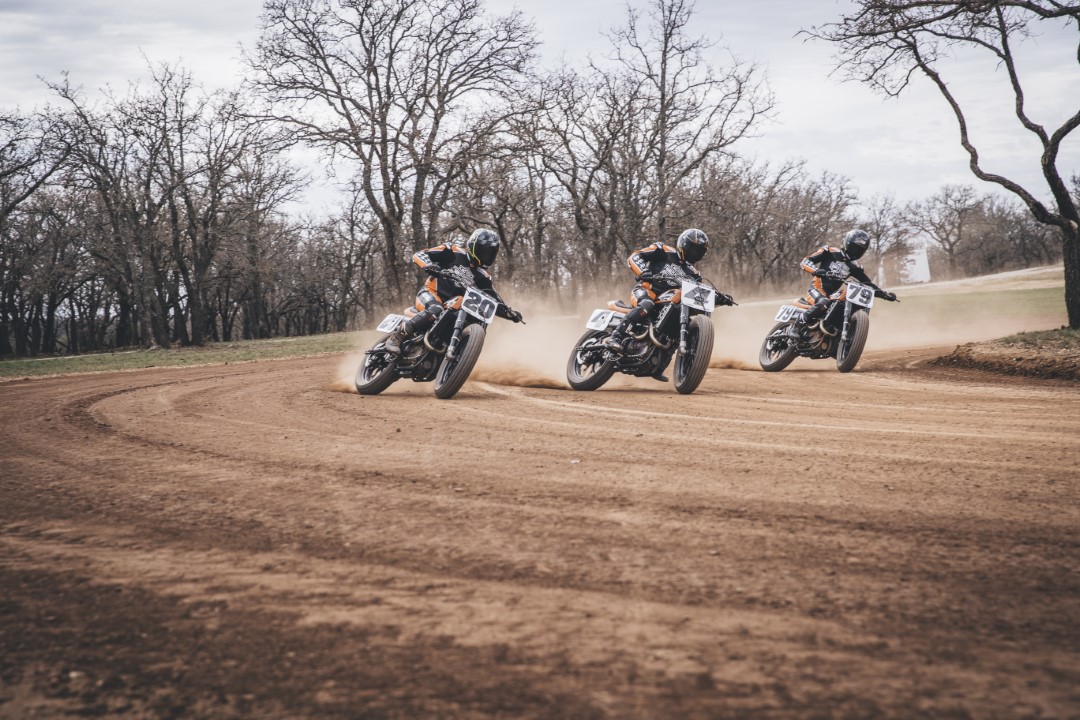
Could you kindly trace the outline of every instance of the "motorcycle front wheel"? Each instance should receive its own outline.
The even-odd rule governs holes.
[[[791,323],[780,323],[776,324],[768,333],[759,352],[759,363],[764,372],[779,372],[786,368],[797,356],[797,349],[791,341],[787,342],[783,347],[778,347],[778,343],[773,342],[770,347],[770,341],[777,332],[782,331]]]
[[[868,336],[869,326],[869,316],[866,310],[860,309],[851,313],[850,317],[846,343],[841,343],[837,350],[836,361],[838,371],[844,373],[849,372],[854,369],[861,356]]]
[[[456,357],[452,359],[444,357],[435,380],[434,391],[435,396],[440,399],[450,399],[458,392],[472,371],[478,359],[483,346],[486,335],[485,329],[482,325],[474,324],[466,327],[462,330],[456,351]]]
[[[386,389],[398,379],[396,357],[382,350],[384,341],[380,341],[365,355],[356,373],[354,382],[358,393],[362,395],[377,395]]]
[[[691,394],[700,384],[708,368],[714,344],[714,331],[710,316],[696,315],[689,319],[687,331],[687,346],[688,352],[684,355],[677,355],[674,374],[675,389],[681,394]]]
[[[615,371],[615,362],[608,360],[602,360],[587,364],[582,357],[583,352],[577,348],[599,347],[608,335],[606,331],[589,330],[578,340],[567,363],[567,380],[572,389],[583,391],[590,391],[599,388],[611,378]]]

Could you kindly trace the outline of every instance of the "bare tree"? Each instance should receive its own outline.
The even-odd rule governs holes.
[[[945,274],[952,279],[962,275],[960,258],[965,242],[970,242],[974,235],[976,226],[982,222],[982,199],[976,195],[973,187],[965,185],[946,185],[928,199],[910,204],[907,212],[909,224],[931,242],[942,252],[947,265]]]
[[[248,58],[255,74],[253,84],[272,104],[261,116],[288,124],[305,141],[358,164],[359,185],[383,229],[386,262],[399,295],[403,293],[401,259],[407,250],[433,243],[451,185],[509,118],[522,111],[518,98],[537,44],[534,28],[517,12],[502,18],[486,17],[480,0],[265,0],[262,35],[256,52]]]
[[[757,69],[732,57],[726,66],[710,62],[706,55],[715,45],[707,38],[689,36],[695,6],[692,0],[651,0],[648,6],[648,22],[644,23],[636,10],[627,7],[627,24],[612,35],[617,60],[637,82],[642,97],[643,151],[649,179],[648,197],[653,201],[644,214],[655,217],[655,238],[663,241],[677,232],[668,229],[668,210],[673,192],[707,160],[751,133],[755,127],[772,110],[773,102]]]
[[[916,74],[923,74],[939,91],[948,104],[958,124],[961,145],[969,155],[971,172],[981,180],[997,184],[1019,197],[1039,222],[1059,228],[1064,239],[1065,301],[1070,327],[1080,329],[1080,216],[1075,196],[1069,191],[1057,162],[1062,142],[1080,123],[1080,109],[1055,129],[1049,129],[1032,118],[1027,110],[1024,86],[1014,54],[1015,46],[1043,26],[1065,23],[1080,31],[1080,3],[1055,0],[996,0],[943,2],[934,0],[855,0],[855,12],[839,21],[810,29],[807,35],[837,43],[841,50],[841,65],[851,77],[867,83],[890,96],[899,96]],[[1019,124],[1036,138],[1042,149],[1040,161],[1043,176],[1055,207],[1049,209],[1034,191],[1005,176],[985,169],[969,131],[968,120],[957,96],[941,71],[941,60],[956,49],[984,51],[993,62],[1005,70],[1011,90],[1011,104]]]
[[[880,285],[893,284],[901,280],[908,265],[908,257],[912,249],[912,229],[906,221],[905,208],[898,204],[894,196],[890,194],[880,194],[872,197],[861,205],[859,216],[855,224],[869,233],[872,240],[869,256],[863,262],[869,266],[872,275],[876,270],[878,275],[877,280]]]

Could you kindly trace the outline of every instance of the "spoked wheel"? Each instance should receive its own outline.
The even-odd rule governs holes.
[[[583,391],[590,391],[599,388],[611,378],[615,371],[615,363],[610,360],[605,360],[600,349],[603,342],[609,335],[606,331],[589,330],[579,339],[572,352],[567,365],[567,380],[572,389]]]
[[[846,342],[840,344],[836,358],[837,367],[838,371],[844,373],[849,372],[855,368],[861,356],[868,336],[869,324],[869,316],[865,309],[859,309],[851,313]]]
[[[781,323],[775,324],[765,339],[759,352],[759,363],[762,369],[767,372],[778,372],[786,368],[797,356],[797,349],[791,340],[784,342],[774,338],[777,333],[784,332],[790,323]]]
[[[452,359],[444,357],[435,380],[434,392],[436,397],[440,399],[450,399],[459,391],[475,366],[483,346],[486,335],[486,330],[482,325],[474,324],[464,328],[461,333],[456,351],[456,357]]]
[[[712,353],[714,341],[714,330],[710,317],[703,315],[696,315],[690,318],[687,329],[687,342],[688,352],[684,355],[677,355],[674,373],[674,387],[681,394],[691,394],[700,384],[708,368]]]
[[[376,395],[382,392],[398,379],[396,357],[382,350],[384,342],[380,341],[365,355],[361,364],[357,371],[354,382],[358,393],[362,395]]]

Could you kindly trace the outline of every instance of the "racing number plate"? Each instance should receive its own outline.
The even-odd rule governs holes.
[[[396,314],[391,314],[385,317],[377,327],[377,331],[387,333],[394,332],[406,319],[404,316]]]
[[[681,290],[681,302],[689,307],[708,312],[712,312],[715,307],[715,293],[713,289],[705,285],[687,280],[683,280]]]
[[[787,305],[781,307],[774,319],[779,322],[787,322],[796,317],[797,317],[805,311],[795,306]]]
[[[601,331],[607,329],[611,320],[615,313],[611,310],[595,309],[585,327],[592,330]]]
[[[868,308],[872,307],[874,300],[874,293],[873,288],[853,282],[848,282],[847,291],[846,301],[852,304]]]
[[[480,320],[485,324],[489,324],[495,316],[498,305],[496,301],[477,289],[471,287],[467,289],[462,302],[462,309]]]

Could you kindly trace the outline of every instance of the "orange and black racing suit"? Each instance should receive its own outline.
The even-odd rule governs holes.
[[[813,281],[805,299],[812,307],[804,314],[800,322],[804,326],[809,325],[822,317],[827,310],[829,297],[838,290],[848,277],[852,276],[862,284],[870,286],[876,291],[881,292],[880,288],[873,282],[859,263],[852,259],[840,248],[829,246],[823,246],[802,260],[801,268],[813,276]]]
[[[668,290],[681,287],[681,279],[672,279],[664,274],[664,269],[671,265],[678,265],[690,277],[699,282],[703,279],[692,264],[681,259],[676,249],[661,242],[656,242],[636,251],[628,258],[627,263],[638,279],[638,283],[631,292],[631,310],[612,334],[612,338],[619,342],[631,325],[644,319],[653,308],[658,295]],[[730,296],[717,292],[716,304],[732,303]]]
[[[428,330],[442,312],[442,303],[446,300],[465,293],[470,277],[471,284],[491,296],[499,303],[496,316],[516,321],[520,319],[520,315],[509,308],[494,289],[491,276],[486,270],[475,265],[463,247],[447,243],[414,253],[412,260],[417,266],[431,274],[416,298],[415,307],[420,312],[403,325],[404,336]]]

